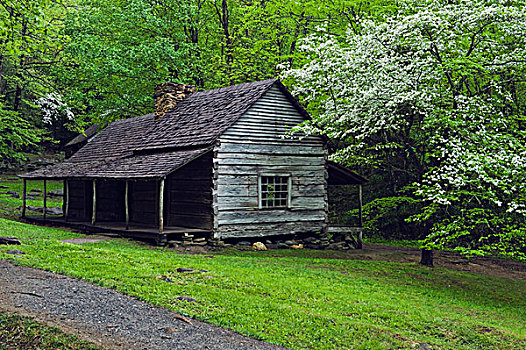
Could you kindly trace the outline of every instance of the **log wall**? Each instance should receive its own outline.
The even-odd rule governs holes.
[[[69,197],[68,220],[73,221],[90,221],[92,214],[92,206],[91,208],[93,190],[92,189],[92,181],[76,180],[68,180]]]
[[[323,141],[320,137],[292,138],[285,135],[291,127],[302,122],[304,118],[277,87],[273,87],[257,102],[232,126],[220,137],[214,150],[214,188],[213,195],[214,219],[214,236],[220,238],[249,237],[296,234],[300,233],[324,231],[327,225],[327,170],[326,166],[327,154]],[[260,209],[258,177],[262,175],[277,175],[290,176],[292,185],[290,207],[279,209]]]
[[[195,228],[212,229],[213,223],[212,198],[212,153],[211,151],[186,165],[167,177],[165,194],[166,198],[166,225],[171,226],[181,226]]]
[[[158,217],[158,181],[151,180],[153,181],[130,181],[129,185],[130,215],[130,222],[151,225],[157,225],[159,220]]]
[[[96,220],[102,222],[119,222],[125,221],[125,212],[124,197],[125,185],[124,181],[102,181],[98,180],[96,184],[97,188],[97,202],[96,200],[97,211]]]

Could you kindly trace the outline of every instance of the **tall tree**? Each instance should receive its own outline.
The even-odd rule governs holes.
[[[430,0],[423,2],[409,1],[401,4],[400,12],[380,22],[364,21],[359,35],[351,29],[345,37],[312,35],[301,43],[311,59],[303,68],[290,70],[286,73],[295,87],[295,93],[302,95],[312,108],[320,112],[315,121],[304,126],[306,131],[326,134],[342,143],[343,147],[335,157],[352,165],[367,164],[393,173],[393,177],[401,180],[397,187],[409,186],[415,196],[422,201],[423,211],[413,219],[429,223],[432,228],[425,241],[426,248],[450,246],[467,254],[501,253],[526,259],[526,231],[523,226],[526,213],[526,140],[525,127],[526,19],[525,2],[521,0],[511,2],[468,0],[443,1]]]

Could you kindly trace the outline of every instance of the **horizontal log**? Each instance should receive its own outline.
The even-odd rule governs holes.
[[[325,160],[321,157],[300,157],[296,156],[282,157],[277,157],[266,156],[262,157],[254,157],[254,159],[250,159],[248,156],[247,159],[233,158],[226,158],[218,159],[217,161],[220,166],[253,165],[262,167],[267,166],[289,166],[293,167],[314,166],[320,166],[320,168],[324,168]]]
[[[284,155],[325,155],[326,153],[321,144],[318,146],[308,146],[300,144],[296,145],[291,145],[281,144],[277,145],[262,143],[244,143],[222,142],[219,148],[219,154],[224,153],[235,153],[248,154],[252,153],[259,154]]]
[[[219,225],[232,224],[244,224],[267,223],[296,222],[309,221],[321,221],[325,220],[325,215],[324,211],[318,210],[293,211],[277,209],[273,210],[269,209],[269,210],[252,211],[240,212],[236,211],[230,212],[219,212],[217,216],[217,221]]]
[[[298,223],[296,222],[291,222],[275,224],[267,223],[268,224],[246,225],[219,225],[216,229],[216,235],[222,238],[256,237],[264,237],[276,235],[288,235],[304,233],[314,233],[322,231],[325,225],[323,221],[307,221]]]
[[[258,176],[252,175],[239,176],[235,175],[224,175],[220,177],[214,182],[219,186],[228,185],[233,185],[237,186],[244,185],[250,185],[257,186],[258,182]]]
[[[178,200],[187,201],[201,201],[205,200],[213,198],[212,197],[212,191],[196,191],[188,190],[184,191],[180,190],[170,190],[170,198],[175,201],[180,201]]]
[[[179,214],[185,213],[196,214],[205,214],[209,215],[212,211],[212,207],[211,204],[201,203],[175,203],[171,202],[169,208],[170,213]]]
[[[277,174],[279,173],[288,174],[292,174],[292,176],[314,176],[324,174],[326,170],[323,166],[300,166],[302,167],[286,165],[280,166],[269,166],[245,165],[247,166],[241,165],[232,166],[230,165],[226,165],[224,166],[219,166],[217,170],[218,175],[248,175],[252,174],[256,175],[264,172]]]
[[[195,228],[211,229],[213,226],[213,215],[205,216],[178,215],[170,215],[167,219],[168,225],[177,226],[182,226],[186,227]]]

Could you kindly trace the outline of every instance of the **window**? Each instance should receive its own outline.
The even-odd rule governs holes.
[[[270,176],[260,176],[259,181],[260,208],[286,208],[290,206],[291,177],[288,175],[274,175]]]

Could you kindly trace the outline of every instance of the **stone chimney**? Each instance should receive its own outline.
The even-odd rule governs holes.
[[[175,107],[177,103],[178,103],[197,90],[196,89],[195,86],[182,84],[180,83],[167,82],[156,86],[154,91],[155,109],[155,117],[158,118],[162,117],[166,112]]]

